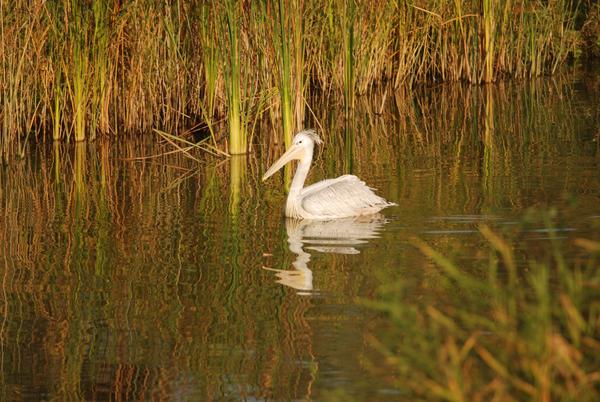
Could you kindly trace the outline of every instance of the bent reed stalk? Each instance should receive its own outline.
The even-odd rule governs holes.
[[[228,120],[230,153],[242,153],[250,149],[248,126],[263,111],[278,125],[283,118],[286,133],[303,125],[306,91],[321,91],[340,98],[351,108],[355,96],[382,85],[402,86],[431,81],[464,81],[475,84],[509,78],[522,79],[551,73],[574,52],[578,39],[574,29],[577,0],[540,1],[534,0],[397,1],[333,0],[326,2],[311,0],[280,0],[272,5],[241,0],[194,2],[182,0],[167,2],[92,2],[90,8],[80,0],[44,1],[17,0],[0,4],[2,44],[0,84],[1,123],[0,146],[5,162],[28,136],[35,139],[76,140],[123,132],[151,132],[151,128],[174,132],[201,124],[210,127],[214,144],[225,148],[227,130],[217,122]],[[273,90],[279,91],[279,96],[271,96]]]

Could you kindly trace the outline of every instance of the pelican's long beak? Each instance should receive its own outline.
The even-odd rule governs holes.
[[[280,169],[286,164],[292,160],[297,159],[301,159],[303,152],[303,148],[297,145],[292,145],[273,165],[269,168],[262,178],[262,181],[265,181],[267,179]]]

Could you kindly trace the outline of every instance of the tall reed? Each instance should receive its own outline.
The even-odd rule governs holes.
[[[71,12],[69,16],[72,22],[68,27],[71,57],[71,61],[69,65],[71,66],[70,77],[71,99],[73,111],[73,126],[74,138],[77,142],[85,140],[87,119],[89,118],[87,111],[89,90],[88,75],[89,60],[88,29],[87,31],[88,19],[88,13],[84,5],[76,0],[71,0],[70,9]]]
[[[287,17],[289,13],[289,6],[286,6],[286,0],[278,0],[278,10],[279,20],[278,28],[279,38],[278,36],[281,71],[280,95],[281,99],[281,104],[282,124],[285,144],[288,148],[291,144],[294,127],[291,99],[292,86],[291,65],[290,43],[289,22]]]
[[[226,62],[225,79],[227,88],[229,133],[229,153],[234,154],[242,154],[247,152],[247,140],[241,108],[241,84],[239,41],[240,30],[239,23],[242,2],[237,0],[227,0],[225,3],[225,17],[229,43],[227,48],[223,47],[227,53],[224,58]]]
[[[110,127],[109,114],[110,90],[109,72],[110,62],[109,56],[110,35],[109,10],[108,2],[101,0],[94,0],[93,6],[94,24],[93,47],[93,69],[94,79],[92,101],[93,106],[92,113],[94,117],[94,127],[92,127],[92,134],[94,137],[96,129],[105,134],[108,133]]]
[[[344,60],[344,101],[346,113],[347,117],[354,105],[355,82],[354,69],[354,35],[355,13],[356,9],[355,0],[346,0],[343,22],[344,26],[343,28],[344,36],[343,46]]]
[[[294,101],[294,106],[295,126],[298,131],[304,128],[305,106],[305,97],[307,73],[307,67],[305,64],[305,24],[304,17],[306,0],[293,0],[291,7],[291,20],[293,40],[293,58],[294,72],[293,79]]]
[[[202,115],[207,124],[211,125],[216,112],[217,90],[219,75],[219,64],[217,34],[215,26],[214,10],[207,1],[200,6],[200,23],[199,27],[200,33],[200,43],[202,43],[202,62],[204,77],[203,89]]]

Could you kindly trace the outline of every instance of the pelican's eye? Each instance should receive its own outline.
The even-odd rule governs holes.
[[[298,144],[300,144],[304,141],[300,140],[299,139]]]

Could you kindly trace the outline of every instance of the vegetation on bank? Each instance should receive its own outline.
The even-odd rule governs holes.
[[[150,132],[150,127],[180,133],[203,130],[206,144],[231,153],[244,153],[252,144],[257,119],[265,118],[282,125],[286,142],[309,114],[305,99],[315,91],[337,96],[351,111],[355,95],[367,93],[375,86],[389,85],[395,88],[427,81],[493,82],[505,78],[525,78],[555,72],[570,55],[579,55],[581,45],[598,43],[598,4],[574,0],[541,1],[537,0],[480,1],[392,0],[375,2],[354,0],[194,1],[167,1],[147,0],[132,2],[97,0],[17,0],[0,4],[0,94],[1,122],[0,145],[3,161],[20,152],[29,138],[79,141],[101,135],[118,136],[126,132]]]

